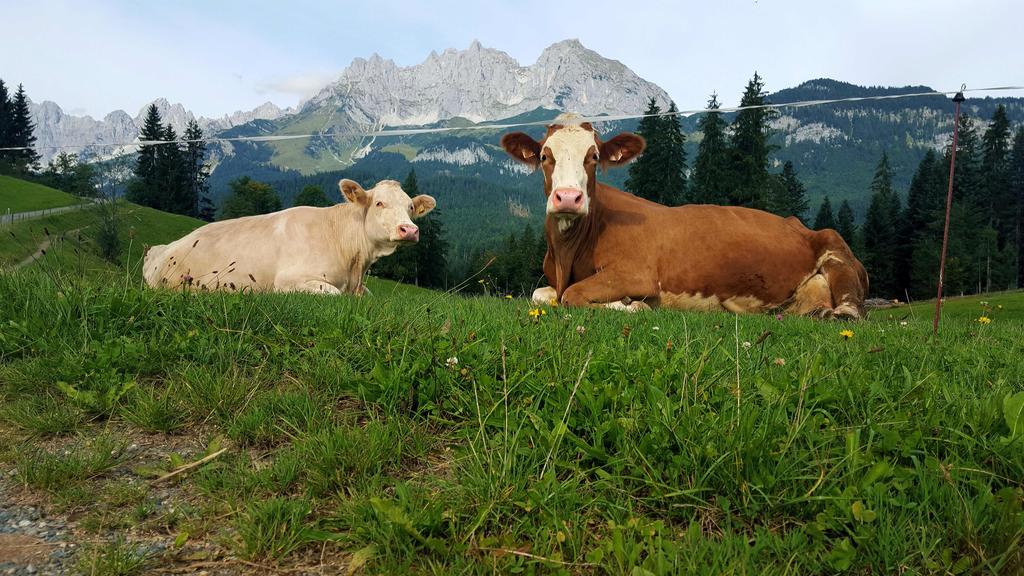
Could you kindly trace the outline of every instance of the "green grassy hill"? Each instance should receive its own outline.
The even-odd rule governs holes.
[[[89,542],[71,556],[83,572],[103,562],[192,573],[216,565],[241,574],[266,565],[283,572],[314,566],[329,573],[738,574],[785,573],[1019,573],[1024,567],[1024,367],[1019,353],[1024,292],[989,296],[986,311],[978,299],[950,299],[940,339],[932,341],[928,305],[877,311],[868,322],[844,324],[799,318],[660,311],[630,315],[612,311],[533,307],[523,300],[468,298],[379,281],[366,298],[290,294],[175,293],[147,290],[110,265],[84,276],[51,272],[76,269],[70,253],[0,276],[0,488],[15,501],[39,502],[47,517],[69,522],[76,542]],[[135,243],[176,234],[193,224],[136,208]]]
[[[97,255],[93,240],[99,217],[94,207],[20,222],[6,228],[0,239],[0,269],[16,265],[32,255],[42,246],[47,245],[45,258],[31,265],[46,267],[51,270],[63,273],[78,272],[91,275],[124,267],[140,278],[139,267],[146,246],[167,243],[183,236],[204,223],[196,219],[167,213],[126,202],[119,202],[121,229],[122,256],[116,265],[105,261]]]
[[[8,210],[12,213],[40,210],[82,203],[83,200],[67,193],[45,186],[9,176],[0,175],[0,214],[6,214]]]

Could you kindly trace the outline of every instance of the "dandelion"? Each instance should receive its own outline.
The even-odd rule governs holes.
[[[458,358],[453,356],[453,357],[448,358],[445,363],[448,368],[455,368],[459,363],[459,362]]]
[[[840,331],[840,335],[844,340],[848,340],[853,338],[855,333],[851,330],[848,329]]]
[[[990,317],[986,316],[982,316],[977,319],[977,323],[984,324],[990,324],[992,321]]]
[[[752,346],[751,342],[747,341],[743,341],[742,346],[745,350],[749,350]]]
[[[546,310],[538,308],[530,309],[528,313],[530,317],[537,319],[541,316],[546,315]]]
[[[550,298],[549,305],[552,307],[556,307],[558,306],[558,302],[556,298],[552,298],[551,300]]]
[[[581,335],[581,336],[585,334],[586,330],[585,326],[579,325],[575,327],[577,334]]]
[[[779,358],[775,358],[773,362],[775,366],[784,366],[785,364],[785,359],[780,357]]]
[[[505,298],[509,300],[512,300],[513,298],[514,297],[510,294],[506,294]]]

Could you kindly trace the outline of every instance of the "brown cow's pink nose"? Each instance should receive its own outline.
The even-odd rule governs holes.
[[[405,241],[418,241],[419,237],[419,230],[417,226],[409,224],[400,224],[397,229],[399,239]]]
[[[553,191],[555,211],[564,212],[577,212],[582,205],[583,197],[583,193],[579,190],[571,188],[560,188]]]

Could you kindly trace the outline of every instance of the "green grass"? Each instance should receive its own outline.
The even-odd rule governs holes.
[[[174,293],[146,290],[114,268],[83,277],[47,273],[41,262],[0,280],[0,405],[17,407],[0,411],[0,458],[12,464],[25,487],[57,494],[81,507],[102,509],[103,518],[146,518],[132,533],[171,542],[187,529],[190,539],[209,539],[230,558],[283,567],[334,549],[337,571],[355,564],[365,573],[753,574],[770,573],[1020,573],[1024,568],[1023,292],[948,300],[940,338],[932,340],[929,303],[874,312],[867,322],[843,324],[798,318],[659,311],[637,314],[547,307],[534,318],[526,301],[461,297],[374,280],[370,297]],[[104,451],[82,443],[110,428],[166,445],[165,471],[213,454],[223,440],[228,451],[172,481],[189,500],[167,519],[143,505],[164,486],[148,483],[146,471],[120,460],[119,443]],[[103,483],[126,475],[148,492],[92,504],[85,495],[106,493]],[[115,540],[107,556],[131,568],[125,545]],[[114,538],[129,534],[115,522],[103,524]],[[207,448],[179,452],[185,440]],[[68,393],[93,392],[93,401]]]
[[[0,175],[0,214],[6,214],[9,208],[12,213],[40,210],[77,204],[83,202],[80,198],[49,187],[8,176]]]

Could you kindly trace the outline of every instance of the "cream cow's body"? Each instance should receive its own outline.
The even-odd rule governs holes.
[[[282,292],[361,293],[363,273],[376,259],[393,253],[399,245],[418,241],[418,229],[410,220],[428,213],[436,204],[431,197],[423,195],[410,199],[395,181],[383,181],[367,192],[349,179],[338,183],[348,202],[325,208],[296,207],[269,214],[210,223],[169,244],[151,247],[144,258],[144,279],[150,287],[185,288],[238,291],[247,290]]]

